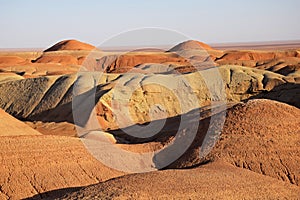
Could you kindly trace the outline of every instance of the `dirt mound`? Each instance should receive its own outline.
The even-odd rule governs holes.
[[[96,70],[99,70],[104,69],[104,72],[111,73],[124,73],[128,72],[136,66],[147,63],[151,63],[160,64],[170,62],[176,63],[179,65],[190,65],[185,58],[183,58],[175,54],[171,53],[142,53],[130,52],[119,56],[115,55],[106,56],[102,58],[97,62],[97,66]]]
[[[194,169],[182,170],[166,170],[162,171],[139,174],[128,175],[95,185],[89,186],[78,191],[68,194],[63,197],[59,197],[59,199],[84,199],[147,199],[153,197],[160,199],[282,199],[286,198],[291,199],[295,199],[299,197],[300,191],[299,187],[286,183],[280,181],[273,178],[254,173],[246,170],[234,167],[225,163],[218,162]]]
[[[214,50],[206,44],[200,42],[191,40],[191,41],[184,42],[174,47],[168,52],[158,52],[154,51],[148,52],[139,50],[118,55],[110,55],[97,59],[97,63],[95,65],[95,70],[101,70],[108,73],[124,73],[129,71],[135,67],[139,65],[151,64],[172,64],[175,70],[181,73],[185,73],[197,71],[194,66],[196,61],[198,66],[199,63],[205,63],[210,66],[214,65],[213,61],[208,62],[210,56],[215,58],[221,52],[215,52],[213,51],[211,55],[207,53],[199,52],[194,52],[193,50]],[[183,51],[179,54],[173,53],[176,51]],[[143,72],[141,69],[140,71],[142,74]],[[192,59],[193,63],[189,60]]]
[[[87,151],[81,141],[77,138],[58,136],[30,136],[0,137],[0,155],[1,159],[0,172],[0,181],[1,185],[0,196],[6,199],[21,199],[37,195],[37,197],[47,197],[47,194],[40,196],[39,194],[54,190],[65,188],[76,187],[97,183],[125,174],[109,168],[103,165],[92,157]]]
[[[78,65],[79,62],[78,61],[76,57],[69,55],[43,55],[39,58],[33,62],[36,63],[58,63],[64,65]]]
[[[54,51],[69,50],[86,50],[90,51],[94,49],[95,49],[95,47],[89,44],[85,43],[75,40],[64,40],[60,42],[59,42],[51,47],[45,50],[44,52]]]
[[[300,122],[300,109],[286,104],[270,100],[251,100],[246,103],[241,103],[228,109],[226,119],[224,111],[216,115],[216,120],[211,121],[211,115],[210,110],[200,113],[201,118],[196,137],[187,151],[178,159],[167,168],[184,168],[196,166],[207,161],[220,160],[230,163],[238,167],[245,168],[252,171],[288,182],[296,185],[300,185],[300,176],[298,163],[300,162],[300,132],[299,128]],[[130,151],[139,152],[149,148],[149,145],[156,149],[172,142],[172,138],[177,131],[178,125],[180,122],[180,115],[179,117],[169,118],[164,127],[156,137],[149,140],[154,142],[153,144],[149,143],[148,145],[143,141],[132,140],[133,143],[138,142],[138,144],[124,145],[122,146]],[[222,127],[220,122],[224,119],[225,121],[220,137],[215,133],[206,136],[206,143],[203,143],[209,127]],[[216,145],[207,157],[201,157],[199,152],[208,152],[210,146],[214,146],[214,140],[209,139],[219,138]],[[200,111],[195,110],[185,115],[192,122],[195,118],[195,113]],[[119,137],[123,137],[117,130],[111,132]],[[179,137],[184,134],[178,131]],[[124,139],[131,141],[129,137]]]
[[[31,128],[24,123],[18,120],[11,116],[7,113],[1,109],[0,110],[0,122],[1,120],[0,127],[0,136],[7,136],[26,135],[40,135],[40,133]]]
[[[199,41],[193,40],[190,40],[183,42],[173,47],[168,51],[171,52],[175,52],[187,50],[213,50],[213,48],[206,44]]]
[[[298,163],[300,162],[300,149],[299,145],[300,139],[300,132],[299,128],[300,122],[300,109],[286,104],[270,100],[262,100],[261,99],[248,101],[247,103],[241,103],[228,110],[224,125],[222,129],[220,138],[215,146],[206,159],[211,160],[216,160],[221,159],[239,167],[245,168],[250,170],[298,185],[300,184],[300,176]],[[209,125],[213,127],[221,126],[219,121],[223,119],[223,115],[216,114],[220,116],[217,120],[213,121],[208,117],[201,120],[196,138],[193,142],[189,149],[183,156],[170,166],[178,168],[194,166],[205,161],[200,156],[199,152],[206,152],[205,147],[201,147],[204,136],[207,132]],[[212,134],[207,138],[214,138],[219,136]]]
[[[300,141],[300,109],[279,102],[268,100],[251,100],[246,103],[242,103],[237,105],[228,111],[226,120],[221,137],[211,154],[214,159],[222,159],[236,166],[248,169],[252,171],[280,179],[298,185],[300,184],[300,173],[299,169],[300,155],[300,149],[299,145]]]

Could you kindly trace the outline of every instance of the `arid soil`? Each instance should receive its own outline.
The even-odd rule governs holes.
[[[60,199],[149,199],[154,199],[158,198],[165,199],[253,199],[298,199],[300,192],[300,188],[294,185],[288,184],[284,182],[246,170],[234,167],[226,163],[218,162],[192,169],[167,170],[149,173],[128,175],[99,184],[90,186],[62,197]]]
[[[39,135],[35,136],[1,136],[0,140],[1,172],[1,184],[0,197],[7,199],[19,199],[28,197],[47,192],[47,191],[56,190],[63,188],[76,187],[98,183],[124,174],[124,173],[108,168],[92,157],[87,151],[79,139],[75,138],[59,136],[48,136]]]
[[[24,123],[16,119],[1,109],[0,110],[0,121],[1,119],[0,127],[1,133],[0,131],[0,136],[11,136],[30,135],[41,135],[41,133],[32,129]]]

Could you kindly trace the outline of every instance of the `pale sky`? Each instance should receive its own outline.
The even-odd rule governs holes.
[[[94,45],[98,45],[112,36],[129,30],[147,27],[158,27],[178,31],[186,35],[190,38],[209,43],[244,42],[271,41],[294,40],[300,40],[300,23],[299,25],[300,14],[299,10],[300,6],[300,0],[253,0],[249,1],[227,0],[182,0],[178,1],[164,0],[89,0],[25,0],[0,0],[0,48],[44,48],[64,39],[77,39]]]

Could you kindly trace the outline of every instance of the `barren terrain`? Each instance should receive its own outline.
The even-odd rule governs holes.
[[[42,51],[4,51],[0,53],[0,199],[157,199],[300,199],[300,57],[300,46],[297,42],[268,44],[220,45],[211,46],[198,41],[186,41],[166,50],[108,51],[74,40],[64,40]],[[141,156],[148,152],[154,153],[150,164],[120,153],[115,149],[119,149]],[[100,159],[102,155],[111,163],[116,162],[119,166],[111,166]],[[167,150],[159,150],[183,143],[189,145]],[[143,171],[125,170],[130,166]],[[194,137],[187,136],[192,129],[195,133]],[[168,164],[162,165],[168,158],[172,158]]]

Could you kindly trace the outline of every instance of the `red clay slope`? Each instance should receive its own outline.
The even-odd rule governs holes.
[[[213,48],[206,44],[202,42],[194,40],[189,40],[184,42],[183,42],[173,47],[168,51],[172,52],[186,50],[213,50]]]
[[[45,50],[44,52],[54,51],[69,50],[91,50],[95,49],[95,47],[89,44],[85,43],[75,40],[64,40],[60,42],[59,42],[51,47]]]

